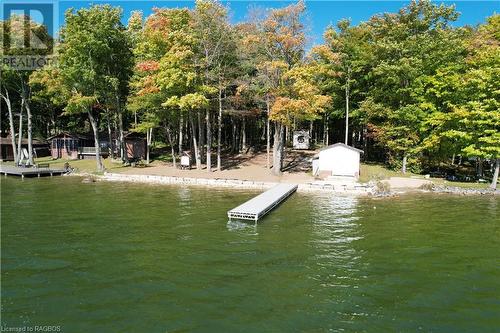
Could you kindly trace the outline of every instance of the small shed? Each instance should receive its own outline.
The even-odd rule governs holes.
[[[6,137],[0,137],[0,145],[1,161],[13,161],[14,157],[11,138],[10,136]],[[49,156],[49,146],[47,142],[43,140],[37,139],[32,139],[33,157],[40,157]],[[21,141],[21,147],[27,149],[29,145],[27,139],[23,138]],[[15,138],[16,148],[18,145],[18,138]]]
[[[305,150],[309,149],[310,145],[310,136],[309,131],[305,130],[301,130],[299,131],[294,131],[293,136],[293,148],[296,149]]]
[[[329,176],[351,177],[358,178],[360,174],[360,155],[364,152],[361,150],[342,143],[337,143],[321,149],[319,153],[313,158],[313,174],[316,176],[323,172],[327,172]]]
[[[133,132],[129,132],[124,135],[124,143],[126,155],[126,158],[129,160],[146,159],[146,141],[143,136],[139,133]]]

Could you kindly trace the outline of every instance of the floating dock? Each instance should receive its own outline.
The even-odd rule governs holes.
[[[6,165],[0,165],[0,174],[4,174],[5,176],[10,175],[20,176],[23,178],[26,176],[35,176],[39,177],[44,176],[63,175],[66,171],[63,169],[55,169],[47,167],[21,167]]]
[[[233,219],[239,219],[252,220],[256,222],[262,217],[287,198],[297,190],[298,185],[294,184],[280,184],[257,196],[237,207],[227,212],[229,220]]]

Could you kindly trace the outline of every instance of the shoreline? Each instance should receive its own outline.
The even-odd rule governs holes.
[[[214,178],[205,178],[183,177],[170,176],[148,175],[140,175],[113,173],[109,173],[105,172],[103,176],[96,176],[99,181],[121,182],[144,183],[166,185],[182,185],[193,186],[214,187],[244,189],[253,189],[266,190],[280,183],[281,182],[270,182],[234,179]],[[362,196],[375,195],[374,187],[366,185],[356,184],[349,185],[335,184],[307,183],[302,184],[298,184],[297,192],[310,192],[333,193],[351,195],[357,195]],[[76,174],[74,175],[86,176],[82,174]]]
[[[435,185],[432,189],[410,188],[396,188],[392,189],[388,192],[383,192],[377,191],[376,186],[368,184],[363,184],[355,183],[349,184],[322,182],[306,183],[298,184],[297,192],[304,193],[330,193],[368,197],[392,197],[403,194],[420,193],[446,194],[455,195],[491,195],[493,196],[500,195],[500,190],[480,189],[465,188],[449,186]],[[291,183],[289,182],[271,182],[235,179],[186,177],[151,175],[144,175],[113,173],[105,172],[104,175],[95,176],[97,175],[75,173],[74,176],[87,177],[93,177],[100,181],[119,182],[140,183],[162,185],[177,185],[241,189],[258,190],[266,190],[281,183]]]

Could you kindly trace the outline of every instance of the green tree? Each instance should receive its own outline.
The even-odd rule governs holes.
[[[288,123],[286,114],[295,113],[298,104],[287,96],[290,91],[287,91],[286,82],[283,75],[302,60],[304,55],[305,35],[304,27],[302,20],[305,10],[305,6],[304,2],[300,1],[297,3],[283,8],[270,10],[265,18],[259,24],[259,28],[261,32],[263,46],[266,54],[266,58],[259,66],[261,74],[265,76],[268,80],[269,92],[271,103],[270,119],[274,121],[275,127],[273,143],[273,165],[272,170],[274,174],[280,175],[282,170],[283,164],[285,144],[285,127]]]
[[[374,65],[370,73],[370,87],[369,96],[375,105],[382,105],[385,110],[384,114],[377,114],[377,119],[368,119],[378,144],[387,149],[389,163],[394,166],[401,165],[402,172],[406,172],[408,158],[415,154],[421,139],[420,126],[426,115],[426,109],[421,105],[415,92],[419,91],[422,83],[420,78],[425,75],[433,75],[438,69],[456,61],[461,58],[463,51],[459,46],[462,35],[450,26],[449,22],[456,20],[458,15],[454,8],[443,5],[436,5],[426,0],[412,2],[396,14],[388,14],[372,17],[368,23],[371,33],[369,42],[373,44]]]
[[[219,2],[214,0],[197,0],[193,14],[194,22],[194,32],[196,36],[198,65],[200,70],[200,75],[205,86],[206,97],[211,100],[217,93],[218,105],[218,117],[217,122],[218,126],[217,145],[217,169],[221,171],[221,156],[222,108],[222,91],[225,85],[228,81],[228,65],[234,65],[236,47],[233,28],[231,26],[228,19],[228,9]],[[207,171],[210,172],[212,167],[211,158],[212,133],[211,122],[211,114],[213,103],[207,106],[205,118],[206,128],[206,138],[207,144],[206,159]]]
[[[368,26],[363,23],[357,26],[351,26],[349,21],[344,19],[337,23],[337,30],[333,27],[328,27],[324,34],[325,44],[313,48],[312,53],[312,57],[317,63],[321,65],[322,71],[324,77],[322,89],[325,93],[331,96],[333,101],[332,106],[329,111],[332,116],[341,118],[344,114],[345,124],[344,142],[348,145],[349,129],[349,109],[357,109],[358,105],[366,95],[367,82],[366,78],[372,62],[372,47],[368,42],[370,35],[370,30]],[[325,144],[328,144],[328,139],[324,138]],[[328,135],[328,125],[325,131]],[[327,124],[329,118],[325,118]]]
[[[11,67],[2,62],[0,69],[0,84],[2,87],[0,90],[0,97],[3,99],[7,106],[9,117],[9,124],[15,161],[19,162],[21,155],[21,145],[23,120],[23,113],[26,112],[27,118],[28,160],[28,164],[33,164],[33,148],[32,144],[33,132],[31,101],[31,92],[29,82],[29,78],[33,70],[31,69]],[[7,20],[1,22],[2,34],[1,32],[2,52],[2,56],[46,56],[50,54],[54,43],[52,38],[44,25],[39,24],[33,21],[30,17],[13,15]],[[13,114],[12,111],[13,98],[19,98],[20,108],[19,127],[18,140],[19,138],[18,150],[15,146],[15,134]],[[27,33],[31,34],[30,39],[25,38]]]
[[[433,153],[445,146],[445,152],[478,158],[481,164],[483,159],[489,159],[495,162],[495,169],[492,181],[491,187],[496,188],[498,177],[500,150],[500,108],[498,83],[500,79],[500,54],[499,50],[500,40],[499,30],[500,24],[500,15],[494,15],[471,36],[467,42],[468,54],[464,62],[459,64],[451,65],[439,71],[434,75],[425,79],[425,90],[422,104],[427,106],[432,112],[429,118],[425,123],[426,136],[421,145],[421,149]]]
[[[128,37],[125,28],[121,22],[121,9],[103,5],[77,10],[69,9],[65,14],[66,25],[62,28],[59,62],[60,71],[64,84],[71,95],[65,110],[67,114],[87,113],[94,135],[95,153],[98,172],[104,170],[101,157],[101,148],[99,140],[99,121],[106,110],[105,104],[110,102],[110,96],[114,97],[115,106],[119,116],[121,112],[121,103],[127,87],[131,56]]]
[[[32,100],[38,108],[42,109],[48,119],[51,126],[51,130],[49,134],[56,134],[57,125],[55,120],[62,115],[67,101],[70,97],[70,93],[63,84],[59,69],[55,66],[45,66],[45,67],[32,73],[29,79],[29,83],[32,93]]]

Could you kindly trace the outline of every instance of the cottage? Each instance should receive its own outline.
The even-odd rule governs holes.
[[[94,140],[92,136],[88,136],[66,132],[62,132],[49,138],[51,154],[52,158],[56,159],[60,158],[67,159],[78,159],[95,158],[95,151]],[[106,157],[109,153],[109,140],[103,139],[100,140],[101,150],[101,156]]]
[[[336,143],[320,150],[319,154],[316,155],[313,160],[313,173],[316,177],[322,173],[328,176],[347,177],[353,177],[357,179],[360,173],[360,155],[363,151],[341,143]]]

